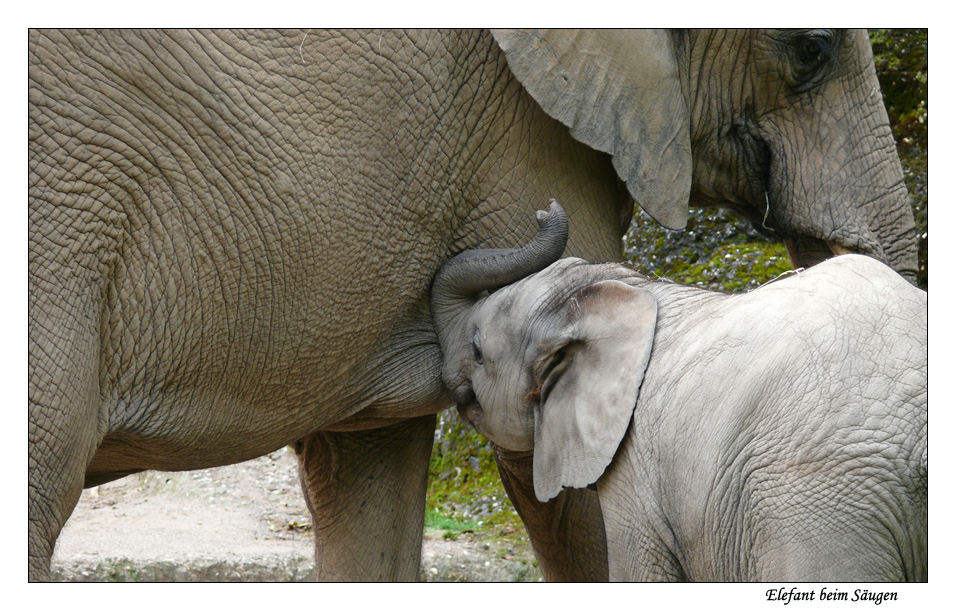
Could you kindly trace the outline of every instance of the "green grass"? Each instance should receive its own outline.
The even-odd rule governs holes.
[[[440,530],[447,532],[457,532],[474,531],[480,526],[477,521],[465,521],[441,514],[436,510],[429,508],[426,513],[425,522],[425,527]]]
[[[427,497],[426,526],[444,531],[444,537],[452,537],[464,532],[469,532],[480,538],[513,543],[519,546],[526,537],[521,521],[507,497],[498,474],[489,442],[459,419],[456,411],[450,410],[439,414],[439,438],[434,446],[430,464],[429,483]],[[495,510],[477,519],[469,510],[475,511],[478,504],[488,513],[490,506]]]

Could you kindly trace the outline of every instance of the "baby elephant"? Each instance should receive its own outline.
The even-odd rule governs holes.
[[[927,296],[876,260],[856,255],[841,256],[741,295],[726,295],[644,277],[625,264],[590,264],[579,259],[559,259],[568,232],[564,214],[554,202],[548,213],[539,213],[540,235],[523,249],[470,251],[450,261],[434,280],[432,305],[444,355],[443,377],[463,416],[500,448],[532,452],[531,484],[539,501],[550,500],[565,487],[597,486],[606,535],[608,574],[611,580],[794,581],[854,581],[927,580]]]

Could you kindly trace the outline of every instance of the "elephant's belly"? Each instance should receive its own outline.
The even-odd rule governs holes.
[[[452,405],[441,383],[441,353],[428,317],[411,316],[360,365],[348,369],[346,374],[310,369],[258,381],[245,378],[243,386],[218,384],[212,376],[201,384],[177,385],[177,379],[170,379],[164,389],[143,393],[126,392],[120,402],[103,408],[108,430],[87,468],[87,482],[106,481],[142,470],[191,470],[246,461],[276,450],[318,430],[343,431],[374,429],[419,416],[436,413]]]
[[[276,391],[265,389],[246,398],[217,386],[197,385],[147,394],[130,393],[113,405],[102,407],[102,420],[108,423],[107,432],[97,447],[85,473],[87,481],[102,479],[108,480],[142,470],[194,470],[246,461],[283,447],[337,419],[338,397],[330,398],[330,407],[308,394],[301,394],[294,390]]]
[[[230,437],[217,436],[209,439],[180,437],[175,434],[157,436],[123,432],[107,435],[96,450],[85,474],[85,486],[93,486],[145,470],[177,471],[201,469],[243,462],[263,455],[296,441],[295,435],[261,437],[245,440],[239,434],[230,443]]]

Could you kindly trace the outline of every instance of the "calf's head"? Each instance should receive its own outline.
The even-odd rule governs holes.
[[[433,287],[433,312],[444,355],[443,378],[463,417],[498,446],[515,451],[533,450],[533,473],[536,496],[544,502],[558,494],[562,487],[584,487],[596,481],[610,463],[628,427],[651,351],[656,319],[656,303],[653,294],[625,282],[636,275],[630,269],[612,264],[592,265],[578,259],[561,259],[543,270],[507,286],[476,282],[482,271],[471,268],[468,294],[449,299],[446,272],[457,265],[453,259],[439,274]],[[548,216],[539,214],[557,224],[567,223],[560,209],[553,207]],[[535,241],[548,240],[549,227],[543,227]],[[538,269],[551,262],[536,262]],[[501,281],[501,274],[487,274]]]

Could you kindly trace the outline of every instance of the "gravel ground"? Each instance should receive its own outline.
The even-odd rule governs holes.
[[[285,448],[247,463],[190,472],[145,472],[86,490],[60,536],[53,559],[54,580],[73,582],[112,581],[310,581],[315,571],[309,515],[299,487],[295,457]],[[536,581],[542,579],[529,548],[482,533],[449,534],[427,528],[424,539],[420,579],[432,582],[463,581]]]

